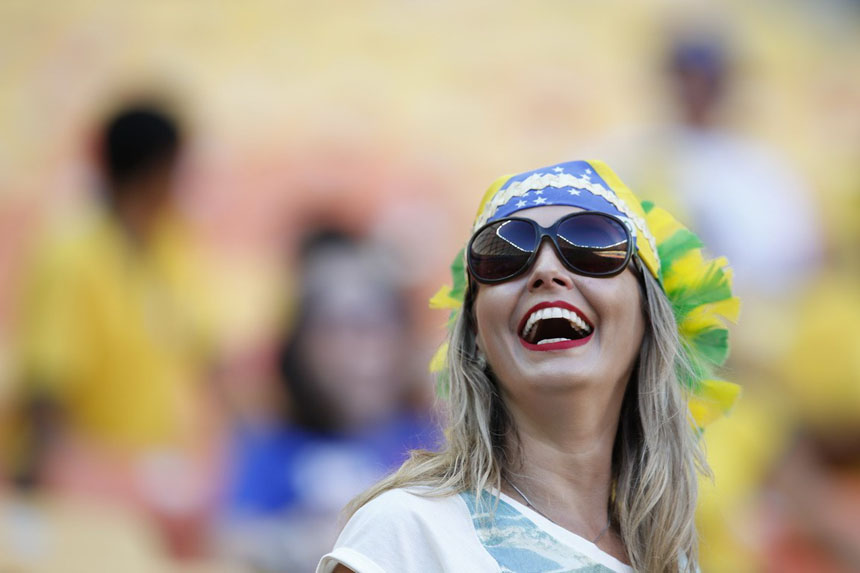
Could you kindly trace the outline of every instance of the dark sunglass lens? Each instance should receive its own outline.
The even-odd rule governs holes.
[[[536,234],[534,227],[526,221],[508,220],[498,222],[485,228],[476,235],[470,244],[469,261],[471,271],[478,280],[498,280],[514,276],[524,268],[535,248]]]
[[[630,238],[626,227],[620,222],[612,218],[596,213],[586,213],[564,221],[558,228],[558,243],[563,256],[574,269],[586,274],[599,275],[606,275],[618,272],[623,269],[626,263]]]

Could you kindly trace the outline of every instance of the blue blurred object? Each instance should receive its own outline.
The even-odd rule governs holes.
[[[671,68],[677,73],[697,72],[702,73],[713,79],[721,78],[726,72],[729,64],[728,53],[722,41],[709,37],[697,36],[677,40],[672,47],[670,53]]]
[[[409,450],[435,447],[439,431],[429,418],[421,419],[411,415],[399,415],[392,419],[355,433],[328,434],[293,426],[278,428],[245,428],[237,432],[234,443],[236,473],[233,477],[228,502],[232,512],[240,514],[285,514],[298,511],[311,513],[339,512],[352,497],[400,465],[408,456]]]

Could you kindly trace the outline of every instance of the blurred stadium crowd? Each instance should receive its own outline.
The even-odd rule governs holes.
[[[731,262],[744,307],[733,333],[730,379],[743,383],[745,394],[732,416],[711,426],[703,437],[716,479],[703,481],[699,518],[703,572],[860,571],[860,263],[860,4],[848,1],[611,2],[548,2],[498,5],[484,2],[230,3],[140,3],[120,8],[109,2],[0,3],[0,363],[0,571],[311,571],[338,532],[338,513],[348,500],[401,462],[411,448],[433,447],[441,438],[433,413],[434,383],[425,367],[443,334],[444,317],[427,309],[426,300],[447,277],[448,258],[465,240],[478,196],[496,175],[580,157],[604,158],[638,194],[668,207]]]

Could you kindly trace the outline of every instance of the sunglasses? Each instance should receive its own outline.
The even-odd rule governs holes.
[[[578,274],[591,277],[610,277],[621,273],[627,266],[632,256],[634,247],[628,227],[619,218],[605,213],[584,211],[565,215],[549,227],[544,227],[530,219],[512,217],[498,220],[484,225],[470,239],[467,250],[467,262],[470,273],[479,282],[492,284],[512,279],[527,271],[532,266],[544,238],[548,238],[553,244],[560,259],[568,269]]]

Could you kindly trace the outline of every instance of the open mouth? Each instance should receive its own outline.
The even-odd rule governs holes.
[[[530,310],[521,322],[519,333],[521,341],[527,348],[537,350],[552,350],[568,348],[584,344],[594,332],[594,327],[588,322],[580,311],[571,305],[562,301],[541,303]]]

